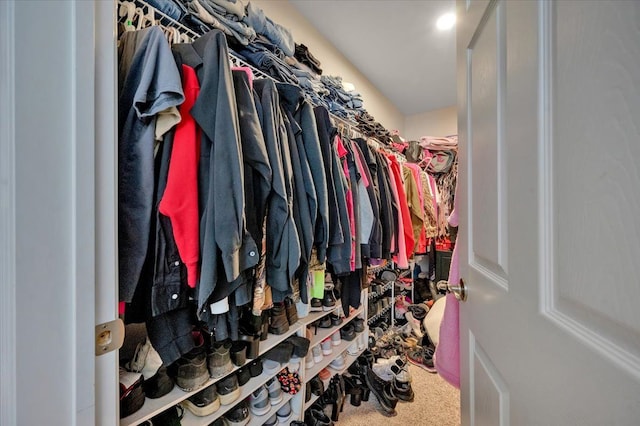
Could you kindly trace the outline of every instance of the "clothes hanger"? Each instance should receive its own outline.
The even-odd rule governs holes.
[[[120,18],[125,17],[124,26],[126,31],[132,31],[137,29],[133,24],[136,16],[136,7],[134,3],[127,1],[123,1],[120,5],[118,14]]]

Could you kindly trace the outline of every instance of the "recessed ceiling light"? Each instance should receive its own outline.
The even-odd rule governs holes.
[[[447,30],[451,29],[455,25],[456,19],[456,17],[454,13],[447,13],[440,16],[440,17],[437,21],[436,25],[439,30]]]

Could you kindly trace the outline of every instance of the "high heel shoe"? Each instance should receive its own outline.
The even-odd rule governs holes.
[[[356,384],[357,378],[348,376],[344,376],[345,390],[346,395],[350,395],[350,402],[352,406],[360,406],[362,401],[363,391],[362,387],[361,387]]]

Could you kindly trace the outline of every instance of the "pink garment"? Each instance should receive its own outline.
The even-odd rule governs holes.
[[[460,341],[459,318],[459,302],[453,293],[446,294],[446,303],[442,321],[440,327],[439,342],[435,352],[434,363],[439,374],[448,382],[457,388],[460,388]],[[458,253],[460,245],[456,244],[453,251],[449,274],[449,283],[456,284],[460,281],[459,257]],[[449,218],[449,223],[453,226],[458,226],[458,215],[456,206],[458,197],[457,194],[454,200],[454,209]]]
[[[412,257],[414,253],[415,243],[413,235],[413,228],[406,195],[403,182],[403,174],[399,163],[397,159],[394,155],[389,155],[389,159],[391,162],[391,168],[392,174],[396,181],[396,186],[400,203],[399,206],[400,212],[403,217],[403,227],[399,231],[404,231],[405,251],[408,258]]]
[[[393,172],[391,166],[391,160],[385,156],[388,164],[390,176],[389,180],[392,194],[398,207],[398,227],[394,231],[396,237],[392,242],[392,248],[396,248],[396,254],[393,259],[401,269],[406,269],[409,267],[406,249],[403,216],[400,210],[400,200],[396,181],[393,176]]]
[[[232,71],[243,71],[247,74],[248,78],[249,84],[250,89],[253,89],[253,78],[254,78],[252,69],[248,67],[231,67]]]

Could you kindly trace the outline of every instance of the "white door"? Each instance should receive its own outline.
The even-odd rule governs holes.
[[[640,1],[559,1],[555,2],[458,0],[458,81],[460,154],[461,273],[468,291],[468,301],[461,304],[461,401],[463,425],[640,425]]]

